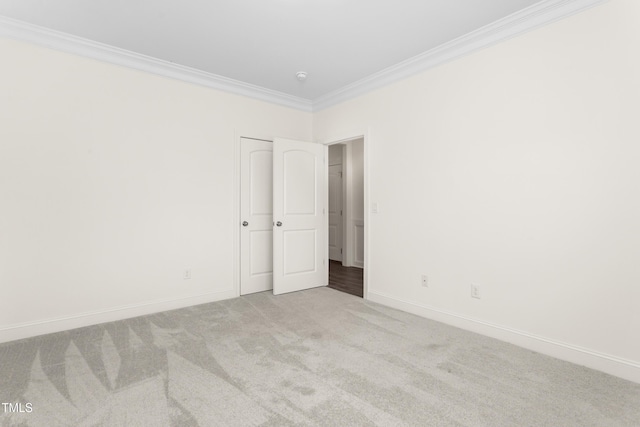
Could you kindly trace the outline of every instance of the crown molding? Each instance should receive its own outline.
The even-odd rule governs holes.
[[[458,38],[350,84],[313,100],[313,111],[317,111],[327,108],[377,89],[484,48],[580,12],[610,0],[543,0],[531,6],[471,32]]]
[[[313,101],[184,66],[57,31],[48,29],[24,22],[0,16],[0,36],[28,42],[50,48],[163,76],[308,112],[321,110],[348,100],[484,48],[580,12],[609,0],[543,0],[531,6],[423,53],[317,98]]]
[[[195,69],[90,40],[5,17],[0,16],[0,37],[6,37],[21,41],[29,42],[49,48],[86,57],[134,69],[215,89],[308,112],[312,112],[312,104],[310,100],[298,97]]]

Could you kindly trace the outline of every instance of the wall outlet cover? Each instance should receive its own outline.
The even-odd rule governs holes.
[[[474,298],[479,299],[481,298],[480,289],[480,285],[478,284],[471,284],[471,297]]]
[[[421,285],[424,287],[429,287],[428,278],[428,276],[426,275],[422,275],[421,278]]]

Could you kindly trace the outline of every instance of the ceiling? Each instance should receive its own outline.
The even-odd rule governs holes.
[[[0,15],[199,70],[209,73],[312,101],[471,32],[539,2],[537,0],[216,0],[0,0]],[[306,71],[309,77],[302,83],[295,78],[298,71]]]

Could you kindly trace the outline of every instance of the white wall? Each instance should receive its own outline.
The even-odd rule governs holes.
[[[355,129],[368,129],[367,146],[370,176],[370,201],[379,203],[380,214],[370,214],[369,296],[374,300],[514,342],[550,354],[640,381],[640,262],[640,125],[640,25],[640,1],[616,0],[315,114],[314,137],[328,142]],[[481,284],[482,299],[470,299],[470,283]],[[420,287],[420,274],[429,275],[430,288]]]
[[[0,240],[0,341],[170,308],[234,296],[233,244],[237,220],[234,216],[235,145],[238,135],[275,136],[309,140],[311,136],[311,114],[294,110],[10,40],[0,39]],[[182,280],[184,268],[192,268],[192,280]]]

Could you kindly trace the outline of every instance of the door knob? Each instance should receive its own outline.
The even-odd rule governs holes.
[[[246,221],[243,221],[242,224],[245,228],[246,227],[250,224]]]
[[[279,221],[275,224],[279,227],[282,226],[282,222]]]

